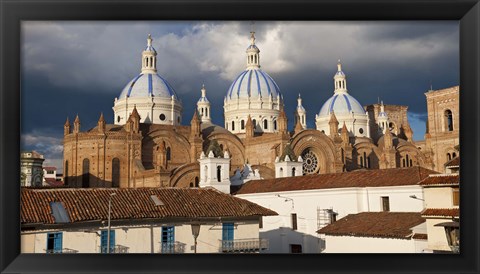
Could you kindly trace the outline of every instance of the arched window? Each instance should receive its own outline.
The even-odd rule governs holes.
[[[232,121],[232,131],[236,130],[235,129],[235,123],[236,122]]]
[[[199,178],[197,177],[195,177],[195,185],[193,186],[198,187],[199,187]]]
[[[145,59],[146,65],[147,68],[149,65],[148,58]]]
[[[64,184],[67,185],[68,185],[68,179],[69,173],[68,160],[65,161],[64,174]]]
[[[392,122],[390,122],[389,125],[389,130],[392,131],[395,129],[395,124]]]
[[[360,156],[360,160],[359,163],[360,167],[363,167],[363,158],[364,157]]]
[[[274,130],[277,130],[277,121],[275,120],[274,119],[273,124]]]
[[[447,159],[449,162],[452,158],[450,153],[447,153]]]
[[[447,131],[453,131],[453,120],[452,111],[448,109],[446,109],[444,114],[445,116],[445,127]]]
[[[221,166],[217,166],[217,181],[220,182],[221,182]]]
[[[456,157],[456,153],[454,151],[452,154],[452,159]]]
[[[264,129],[268,129],[268,121],[266,120],[264,120]]]
[[[89,169],[89,160],[90,159],[86,158],[83,160],[82,177],[82,187],[87,188],[85,187],[89,187],[90,176]]]
[[[292,177],[296,176],[295,175],[296,169],[294,168],[292,168]]]
[[[254,129],[256,129],[256,124],[257,126],[256,119],[253,119],[252,121]]]
[[[241,120],[241,129],[243,130],[245,128],[245,124],[244,120]]]
[[[171,160],[171,151],[170,147],[167,147],[166,152],[166,159],[167,161]]]
[[[364,159],[363,166],[367,168],[370,166],[367,166],[367,159],[366,152],[364,152],[363,155],[363,161]]]
[[[112,187],[119,187],[120,179],[120,161],[118,158],[114,158],[112,161]]]
[[[409,159],[409,155],[407,153],[406,156],[406,163],[407,167],[411,165],[408,164],[410,163]]]
[[[405,158],[403,158],[402,161],[403,166],[401,167],[406,167]]]
[[[409,165],[410,167],[413,166],[413,162],[411,158],[409,161]]]
[[[204,116],[208,117],[208,108],[205,108],[205,113],[206,115]]]
[[[367,158],[367,168],[370,168],[371,166],[371,161],[370,163],[371,159],[369,155]]]
[[[279,176],[280,178],[283,177],[283,168],[280,168],[279,171]]]
[[[188,186],[193,187],[194,186],[192,181],[191,183],[190,181],[190,185]]]
[[[202,108],[201,108],[201,115],[202,117],[204,113],[204,109]]]

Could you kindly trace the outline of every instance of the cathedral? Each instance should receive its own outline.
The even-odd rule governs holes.
[[[321,107],[315,117],[315,129],[307,128],[307,114],[299,94],[294,115],[294,130],[288,130],[283,97],[280,88],[269,74],[260,68],[260,51],[255,42],[255,35],[253,31],[246,52],[246,67],[232,82],[224,98],[224,126],[213,124],[211,120],[212,112],[205,85],[201,87],[195,112],[188,125],[182,124],[182,102],[169,82],[157,73],[157,54],[150,35],[141,56],[141,71],[125,87],[114,101],[114,124],[107,124],[102,113],[96,127],[82,131],[80,119],[77,114],[72,126],[68,118],[64,126],[64,180],[66,185],[74,187],[115,187],[126,188],[170,186],[175,187],[191,187],[206,186],[212,177],[226,188],[252,179],[299,176],[311,174],[347,172],[358,169],[382,169],[417,166],[443,172],[445,162],[458,156],[459,130],[459,86],[427,93],[428,122],[424,141],[413,142],[413,133],[407,118],[407,106],[376,104],[364,106],[352,96],[347,87],[347,77],[339,60],[333,78],[333,94]]]

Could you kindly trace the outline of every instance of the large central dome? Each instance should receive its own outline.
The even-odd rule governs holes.
[[[227,93],[227,99],[250,98],[254,99],[258,97],[263,98],[268,98],[271,96],[273,100],[276,100],[279,95],[280,97],[280,90],[278,86],[272,78],[265,72],[258,68],[250,69],[250,68],[242,72],[238,76],[231,85]]]
[[[168,82],[164,78],[159,75],[155,73],[148,73],[144,74],[142,73],[137,76],[128,83],[122,91],[119,98],[134,97],[164,97],[170,99],[173,95],[175,99],[178,99],[176,94],[174,90]]]
[[[333,111],[337,115],[351,114],[352,113],[365,114],[365,111],[362,105],[353,97],[349,94],[345,92],[340,92],[335,94],[327,100],[321,108],[318,116],[323,116],[330,115]]]
[[[283,98],[280,92],[280,89],[273,79],[267,73],[260,69],[260,51],[255,44],[255,40],[254,31],[251,34],[251,43],[246,51],[247,55],[247,68],[237,76],[230,86],[225,97],[224,104],[225,124],[225,128],[234,133],[245,133],[245,126],[249,116],[251,117],[255,132],[277,132],[277,119],[280,113],[280,108],[283,103]]]

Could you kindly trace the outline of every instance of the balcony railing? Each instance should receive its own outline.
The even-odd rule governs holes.
[[[73,249],[68,248],[65,248],[61,249],[57,249],[59,250],[54,249],[50,249],[46,250],[46,253],[49,254],[54,254],[71,253],[78,253],[78,251]]]
[[[129,247],[128,247],[121,245],[116,245],[110,248],[110,253],[119,253],[117,254],[125,253],[129,253]],[[100,252],[103,253],[107,253],[107,247],[105,246],[101,246],[100,248]]]
[[[160,253],[185,253],[185,248],[186,244],[176,241],[174,242],[161,242],[161,246]]]
[[[258,252],[262,250],[266,250],[269,248],[269,244],[268,239],[250,238],[252,239],[223,240],[220,240],[220,252],[224,252],[245,253],[254,253]]]

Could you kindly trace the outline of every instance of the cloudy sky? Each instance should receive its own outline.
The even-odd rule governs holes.
[[[22,150],[36,149],[47,158],[44,165],[55,165],[61,169],[63,125],[67,117],[72,121],[79,114],[83,131],[95,126],[102,111],[108,123],[113,123],[113,102],[128,82],[140,73],[141,51],[145,48],[147,35],[151,33],[157,53],[157,71],[173,86],[183,103],[183,124],[189,124],[203,82],[212,105],[213,123],[223,125],[223,99],[231,83],[245,68],[245,53],[252,27],[251,22],[190,22],[186,21],[126,22],[22,22],[22,118]],[[307,114],[308,126],[314,129],[314,118],[323,104],[333,93],[333,81],[337,60],[341,59],[348,83],[349,93],[364,105],[376,103],[379,97],[386,104],[407,105],[415,140],[422,140],[425,132],[426,104],[424,93],[431,87],[439,89],[459,84],[459,21],[415,22],[255,22],[256,42],[261,51],[261,66],[278,84],[284,96],[286,112],[289,119],[289,128],[293,129],[293,115],[297,96],[301,93]]]

